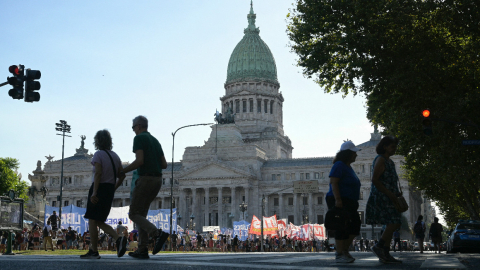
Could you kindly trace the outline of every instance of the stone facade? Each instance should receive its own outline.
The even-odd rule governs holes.
[[[280,85],[259,74],[257,78],[250,78],[245,81],[228,82],[224,85],[225,94],[221,99],[223,113],[230,107],[235,114],[235,124],[213,125],[210,136],[203,146],[186,148],[181,162],[169,163],[167,169],[163,171],[163,185],[157,197],[151,205],[151,209],[169,208],[171,203],[178,209],[178,224],[184,228],[193,216],[197,231],[201,231],[202,226],[217,225],[221,227],[232,227],[232,221],[243,220],[251,221],[253,215],[262,216],[262,195],[266,197],[265,216],[276,215],[298,225],[306,222],[322,224],[327,209],[325,199],[329,186],[329,173],[332,166],[333,157],[309,158],[292,158],[292,143],[283,131],[283,113],[282,108],[284,99],[279,89]],[[92,176],[91,154],[77,150],[77,154],[64,160],[64,187],[63,191],[64,205],[73,204],[81,207],[85,207]],[[381,137],[376,129],[371,135],[371,140],[357,146],[363,149],[358,154],[357,161],[352,165],[362,183],[359,213],[363,222],[361,236],[369,238],[378,238],[381,228],[364,225],[365,209],[371,185],[371,164],[376,155],[375,148]],[[57,198],[60,190],[60,172],[61,160],[54,161],[50,158],[43,168],[37,168],[29,178],[37,193],[43,190],[46,196],[31,201],[28,210],[42,216],[44,203],[58,206]],[[423,200],[420,192],[413,192],[405,179],[401,177],[401,184],[410,208],[404,215],[406,224],[403,228],[407,230],[430,203]],[[306,194],[293,194],[293,182],[298,180],[315,180],[319,182],[318,192]],[[118,189],[112,206],[124,206],[129,205],[131,174],[126,177],[124,185]],[[399,176],[403,174],[402,164],[403,156],[392,156]],[[243,202],[248,204],[246,212],[240,212],[239,205]],[[170,199],[171,182],[174,178],[172,191],[173,203]],[[256,46],[243,46],[245,50],[253,50]],[[234,55],[246,55],[240,51],[236,51]],[[264,42],[258,37],[257,42]],[[234,59],[237,63],[242,59]]]

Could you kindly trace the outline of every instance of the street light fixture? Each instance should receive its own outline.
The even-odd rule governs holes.
[[[70,133],[71,128],[69,124],[68,126],[66,120],[60,120],[60,123],[56,123],[56,131],[62,132],[62,134],[56,134],[63,137],[62,148],[62,156],[61,169],[60,190],[60,194],[57,199],[59,202],[59,216],[60,220],[59,223],[59,227],[61,230],[61,226],[62,204],[62,199],[63,183],[63,178],[64,158],[64,141],[65,137],[72,137],[68,135],[65,135],[65,133]]]
[[[242,204],[239,205],[239,208],[243,215],[243,220],[245,220],[245,211],[247,211],[248,204],[243,201]]]
[[[212,125],[214,123],[208,123],[206,124],[196,124],[184,126],[179,128],[174,132],[172,134],[173,141],[172,142],[172,154],[171,173],[172,177],[171,178],[171,183],[170,200],[171,204],[170,205],[170,234],[172,234],[173,218],[173,192],[174,172],[174,148],[175,136],[177,132],[181,129],[189,127],[198,126]],[[173,250],[173,244],[171,240],[170,245],[170,250]]]
[[[192,214],[190,217],[190,230],[194,230],[195,224],[194,222],[193,224],[193,221],[195,217],[193,213]]]

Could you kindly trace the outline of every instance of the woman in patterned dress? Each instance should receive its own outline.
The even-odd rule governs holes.
[[[385,136],[379,143],[376,148],[377,156],[372,163],[374,167],[373,172],[372,182],[370,195],[366,207],[366,224],[384,224],[386,227],[379,242],[371,249],[383,263],[402,263],[389,254],[390,244],[394,231],[400,228],[401,224],[401,213],[397,211],[395,206],[399,204],[397,197],[400,193],[398,186],[398,177],[396,172],[394,162],[389,158],[395,154],[398,143],[398,139],[391,136]]]

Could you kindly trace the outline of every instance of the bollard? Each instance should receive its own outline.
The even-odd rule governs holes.
[[[15,234],[13,233],[9,233],[8,235],[7,242],[7,246],[6,253],[2,254],[5,255],[14,255],[16,254],[12,252],[12,243],[14,238],[15,240]]]

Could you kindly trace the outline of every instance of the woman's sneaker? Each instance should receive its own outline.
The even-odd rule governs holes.
[[[352,262],[356,260],[355,259],[349,252],[350,251],[346,251],[345,250],[344,255],[353,260]]]
[[[356,259],[350,258],[344,254],[340,254],[336,252],[335,255],[335,262],[338,263],[351,263]]]
[[[80,255],[80,258],[83,259],[99,259],[102,257],[100,257],[98,252],[99,251],[95,252],[91,250],[90,250],[84,255]]]
[[[384,263],[388,261],[387,257],[385,256],[384,249],[379,247],[376,245],[375,244],[372,248],[372,252],[378,257],[381,262],[385,262]]]
[[[399,260],[396,259],[388,253],[386,253],[387,262],[385,263],[390,263],[401,264],[402,262],[403,261]]]

